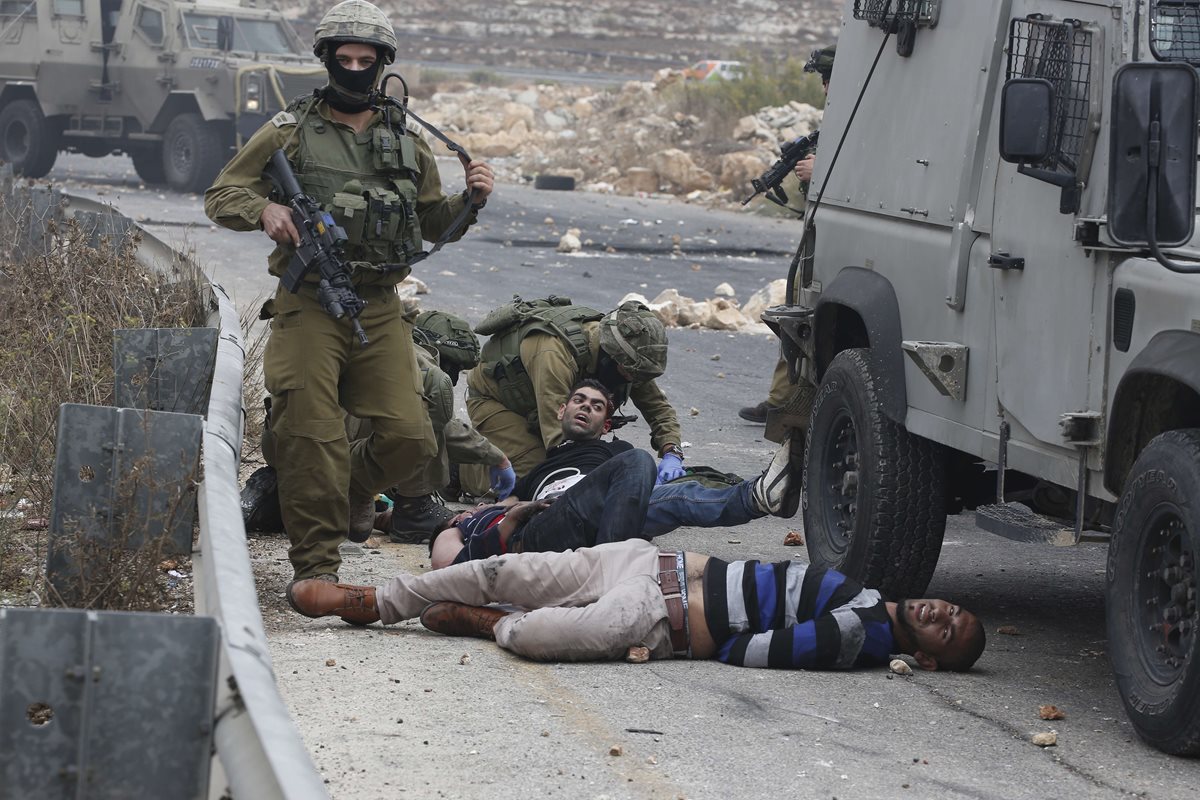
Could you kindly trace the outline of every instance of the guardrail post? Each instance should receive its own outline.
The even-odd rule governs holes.
[[[0,781],[0,795],[69,800],[84,797],[207,798],[208,792],[220,630],[213,618],[140,613],[67,610],[0,608]]]

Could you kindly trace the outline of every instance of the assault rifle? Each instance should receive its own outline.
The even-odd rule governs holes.
[[[281,279],[283,285],[290,293],[296,293],[311,270],[316,268],[320,277],[317,289],[317,298],[323,309],[337,320],[348,315],[356,337],[365,348],[370,342],[358,319],[366,303],[356,293],[342,251],[347,238],[345,232],[315,200],[304,193],[283,151],[279,149],[274,152],[264,173],[291,209],[293,222],[300,236],[300,243],[292,260]]]
[[[767,199],[781,206],[786,206],[789,199],[780,185],[787,175],[793,172],[797,164],[816,150],[819,135],[819,131],[814,131],[807,136],[799,137],[781,146],[781,157],[758,178],[751,181],[755,193],[743,201],[743,206],[761,194],[767,193]]]
[[[631,415],[613,414],[610,418],[610,431],[615,431],[631,423],[637,422],[639,418],[638,415]]]

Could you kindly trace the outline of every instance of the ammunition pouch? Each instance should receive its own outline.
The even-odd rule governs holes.
[[[491,367],[489,371],[499,390],[499,400],[508,409],[516,413],[525,415],[533,414],[536,419],[537,407],[537,398],[532,381],[518,354],[501,356]]]

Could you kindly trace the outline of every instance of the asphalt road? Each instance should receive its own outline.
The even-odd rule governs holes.
[[[906,679],[880,670],[838,674],[737,669],[716,663],[538,664],[523,661],[483,641],[442,638],[413,623],[359,631],[337,622],[303,620],[282,607],[278,596],[289,574],[283,540],[261,539],[254,547],[277,673],[296,720],[334,797],[455,797],[722,798],[726,797],[947,798],[1193,798],[1200,783],[1200,762],[1169,758],[1141,744],[1125,719],[1107,661],[1103,606],[1103,545],[1060,549],[1011,543],[975,530],[969,517],[952,518],[930,595],[950,598],[979,613],[989,633],[989,647],[975,670],[966,674],[920,672]],[[528,296],[562,293],[599,308],[610,308],[629,290],[652,296],[669,287],[699,299],[727,280],[742,299],[785,271],[798,228],[794,223],[664,201],[538,191],[501,185],[470,237],[421,265],[417,275],[431,287],[422,305],[445,308],[475,319],[516,292]],[[775,447],[735,415],[738,407],[763,398],[776,350],[772,338],[755,335],[672,329],[669,372],[661,382],[679,411],[690,460],[749,476],[760,470]],[[245,305],[271,288],[262,263],[270,245],[262,235],[216,231],[204,220],[198,198],[139,188],[128,160],[64,157],[51,177],[77,191],[99,195],[168,239],[194,247],[210,274]],[[766,519],[732,530],[680,530],[661,542],[726,558],[805,559],[804,551],[782,546],[783,535],[801,522]],[[342,579],[367,584],[425,564],[423,547],[376,543],[348,554]],[[579,227],[594,244],[579,255],[561,256],[553,248],[566,227]],[[1053,730],[1058,745],[1044,750],[1030,743],[1030,734]],[[1048,703],[1065,710],[1065,720],[1042,722],[1037,708]],[[623,431],[635,444],[648,445],[644,424]],[[446,184],[455,188],[461,178],[447,169]]]

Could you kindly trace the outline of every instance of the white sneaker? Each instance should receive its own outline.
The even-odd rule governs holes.
[[[785,440],[766,469],[754,483],[752,497],[755,506],[762,513],[782,517],[794,516],[799,506],[800,470],[803,464],[793,464],[793,437],[802,436],[802,432],[796,432]],[[795,449],[802,455],[802,445]]]

